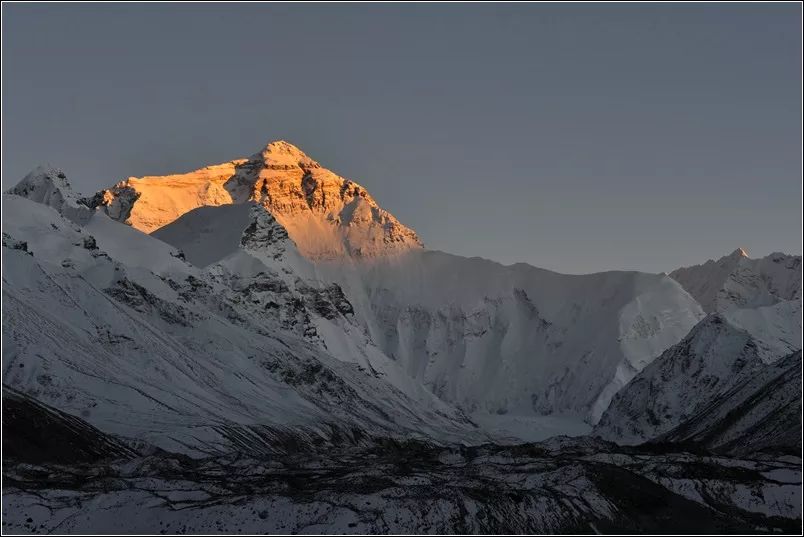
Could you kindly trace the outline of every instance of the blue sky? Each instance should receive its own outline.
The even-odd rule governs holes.
[[[405,5],[161,4],[3,5],[3,187],[7,189],[38,163],[49,163],[64,169],[77,189],[88,193],[132,175],[175,173],[251,154],[272,139],[290,140],[328,168],[363,184],[383,206],[419,233],[427,247],[509,263],[520,261],[572,274],[615,269],[663,271],[725,255],[741,245],[754,257],[776,251],[801,252],[801,5],[791,4],[506,5],[432,4]]]

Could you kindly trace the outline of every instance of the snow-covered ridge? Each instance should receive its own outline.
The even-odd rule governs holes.
[[[676,269],[669,275],[682,285],[701,305],[707,313],[743,308],[769,306],[784,300],[801,300],[801,256],[789,255],[777,252],[758,259],[751,259],[745,250],[738,248],[734,252],[715,261],[710,260],[701,265]]]

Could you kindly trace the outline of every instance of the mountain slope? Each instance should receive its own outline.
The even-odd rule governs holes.
[[[668,440],[692,440],[703,435],[707,426],[714,431],[727,424],[725,415],[731,412],[758,413],[761,405],[768,405],[757,394],[764,393],[765,386],[775,382],[781,371],[792,370],[786,361],[779,366],[773,364],[789,353],[800,350],[801,330],[800,315],[789,314],[789,307],[800,309],[800,304],[781,303],[769,309],[784,311],[783,315],[751,315],[752,323],[738,324],[745,316],[742,310],[708,316],[697,325],[684,340],[669,349],[642,371],[615,397],[594,431],[599,436],[617,442],[638,443],[667,436]],[[770,335],[773,328],[761,322],[769,319],[779,322],[783,319],[788,325],[782,333],[795,334],[789,348]],[[793,394],[800,398],[798,383],[788,378],[784,384],[786,392],[776,394],[784,403],[771,399],[772,408],[783,408]],[[746,420],[738,420],[737,425],[728,425],[731,430],[724,437],[736,437],[756,426]],[[788,411],[764,410],[765,415],[778,415],[782,421],[768,424],[770,428],[790,426]],[[726,444],[726,440],[713,439],[704,442],[708,445]],[[708,424],[708,426],[683,425],[689,421]],[[749,400],[755,400],[755,404],[738,411]],[[747,446],[761,441],[746,441]],[[689,434],[678,432],[690,428]]]
[[[801,452],[801,419],[802,409],[801,398],[802,364],[801,350],[775,362],[769,367],[739,375],[734,387],[712,399],[705,408],[669,432],[657,438],[657,442],[679,443],[700,445],[712,450],[739,456],[744,456],[762,452],[798,456]]]
[[[92,212],[85,202],[73,191],[64,171],[50,166],[39,166],[28,174],[16,185],[7,192],[53,208],[66,218],[81,224],[86,223],[91,216]]]

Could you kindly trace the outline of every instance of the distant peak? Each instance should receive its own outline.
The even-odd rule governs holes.
[[[34,202],[49,206],[57,211],[67,218],[82,225],[86,222],[91,214],[91,211],[84,200],[73,191],[65,173],[60,169],[48,165],[37,167],[24,177],[17,185],[10,189],[6,193],[26,198]]]
[[[742,248],[737,248],[736,250],[731,253],[729,257],[738,257],[736,258],[743,257],[748,257],[748,254],[746,250]]]
[[[296,154],[305,155],[302,150],[293,144],[285,140],[277,140],[269,142],[266,146],[264,150],[271,151],[284,152]]]
[[[64,197],[73,197],[72,189],[65,174],[62,170],[49,165],[40,165],[27,174],[17,185],[7,191],[8,193],[30,198],[42,197],[44,191],[53,192],[59,192]]]
[[[296,146],[284,140],[277,140],[269,143],[257,154],[251,158],[255,160],[261,160],[266,168],[273,169],[306,168],[316,168],[321,166],[317,162],[312,159]]]

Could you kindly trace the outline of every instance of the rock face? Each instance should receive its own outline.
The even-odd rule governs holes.
[[[701,305],[706,313],[727,311],[740,308],[752,308],[771,305],[784,300],[801,300],[801,257],[779,253],[774,253],[760,259],[751,259],[743,249],[739,249],[716,261],[710,260],[703,264],[684,268],[680,268],[670,273],[671,277],[678,281]]]
[[[414,232],[401,224],[389,213],[381,208],[363,187],[324,168],[293,145],[283,141],[269,143],[261,152],[247,159],[235,160],[179,175],[133,177],[95,195],[88,204],[94,207],[100,207],[111,217],[147,233],[152,233],[198,207],[255,202],[263,206],[284,227],[303,255],[312,260],[335,259],[345,257],[376,257],[421,248],[421,243]]]

